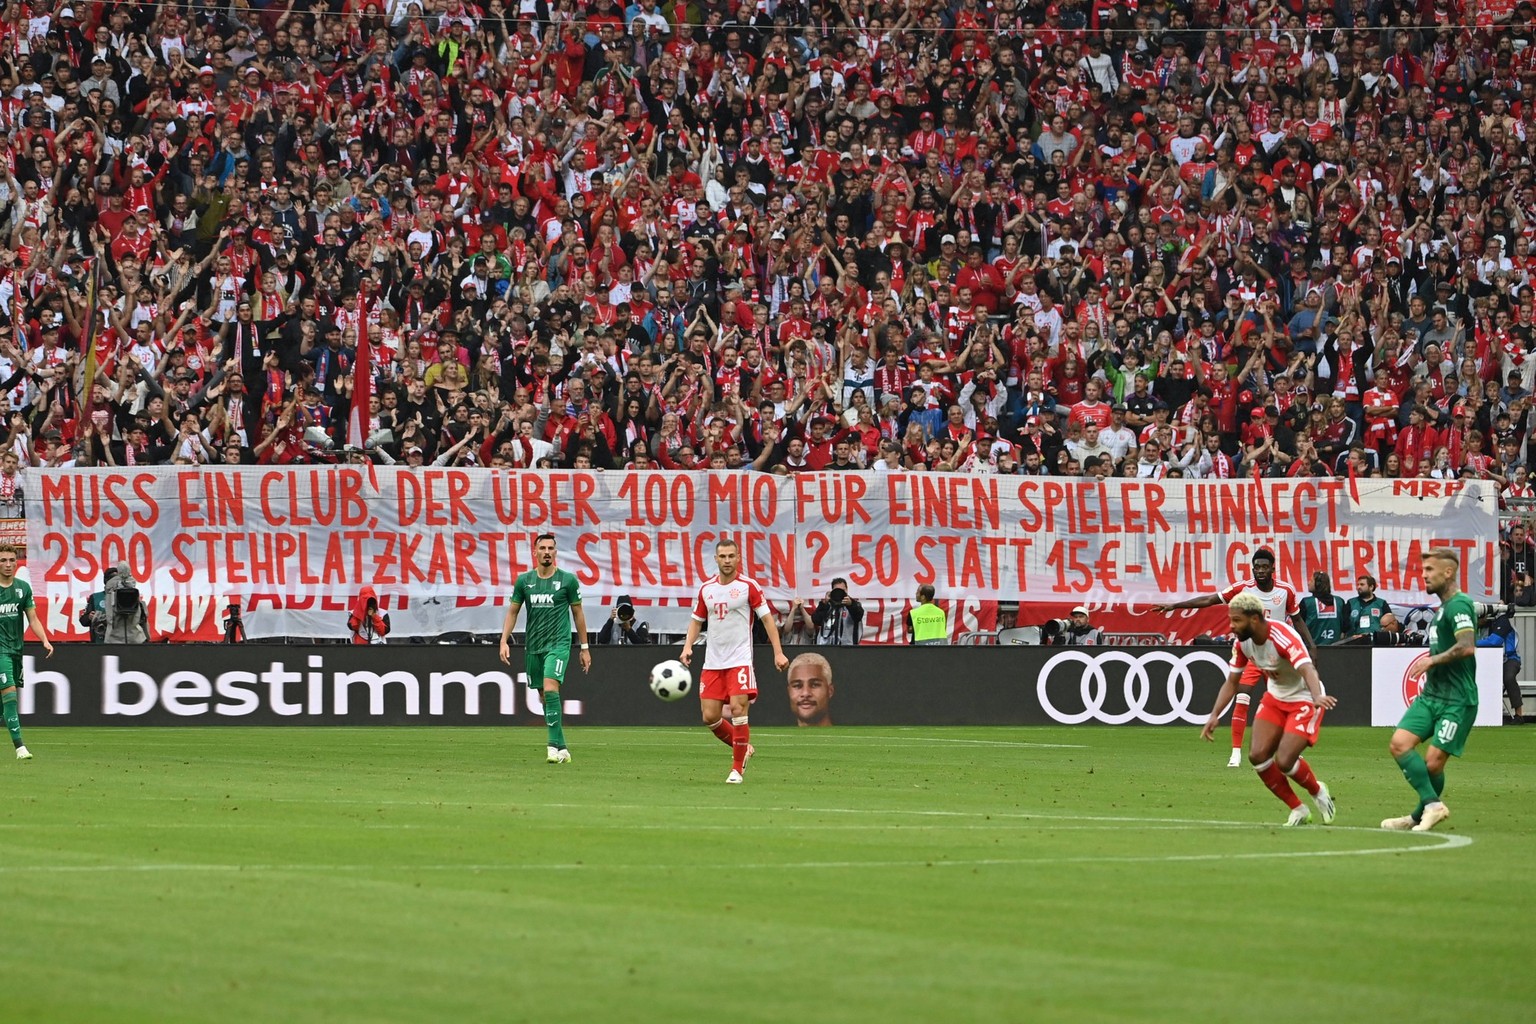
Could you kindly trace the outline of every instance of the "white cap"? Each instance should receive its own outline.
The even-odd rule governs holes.
[[[1089,615],[1090,613],[1086,606],[1079,605],[1074,607],[1071,611],[1071,614],[1078,614]]]

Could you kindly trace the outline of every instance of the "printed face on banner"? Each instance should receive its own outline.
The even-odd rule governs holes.
[[[25,497],[32,585],[41,602],[82,600],[98,587],[103,569],[125,561],[149,600],[277,608],[373,586],[385,600],[501,603],[518,574],[537,566],[536,535],[554,533],[559,564],[576,575],[587,598],[606,602],[626,593],[643,602],[690,602],[702,581],[716,574],[716,550],[736,550],[740,575],[758,581],[776,607],[823,594],[839,576],[860,601],[908,602],[916,585],[933,584],[939,600],[1077,604],[1140,617],[1155,632],[1163,620],[1144,611],[1154,604],[1209,594],[1250,575],[1252,552],[1263,546],[1276,552],[1275,578],[1295,588],[1322,570],[1340,591],[1368,572],[1389,602],[1422,603],[1421,553],[1433,544],[1450,543],[1461,553],[1462,589],[1480,598],[1497,589],[1496,494],[1484,482],[1288,480],[1087,480],[955,474],[758,473],[521,471],[342,466],[122,468],[93,473],[43,469]]]

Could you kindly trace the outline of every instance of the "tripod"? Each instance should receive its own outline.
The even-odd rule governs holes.
[[[240,603],[231,601],[224,614],[224,631],[226,644],[243,644],[246,638],[241,614]]]

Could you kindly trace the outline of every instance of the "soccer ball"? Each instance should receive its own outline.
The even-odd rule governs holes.
[[[650,688],[657,697],[664,701],[675,701],[687,695],[692,689],[692,677],[688,668],[677,660],[667,660],[653,667],[650,678]]]

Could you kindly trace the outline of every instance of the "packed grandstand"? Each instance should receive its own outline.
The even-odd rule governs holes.
[[[461,466],[910,470],[1176,478],[1318,475],[1496,479],[1512,498],[1529,497],[1524,444],[1536,362],[1531,356],[1536,185],[1528,155],[1536,102],[1530,4],[1159,3],[658,3],[332,2],[196,8],[157,3],[6,4],[0,35],[4,104],[0,382],[11,404],[9,450],[28,466],[368,461]]]

